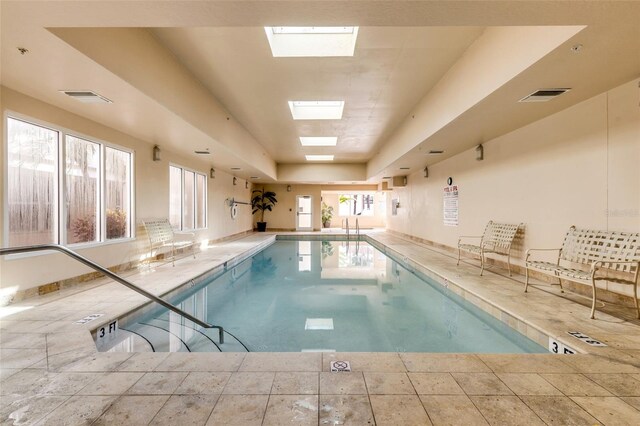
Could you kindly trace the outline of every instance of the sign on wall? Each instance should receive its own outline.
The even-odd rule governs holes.
[[[443,199],[443,221],[445,226],[458,226],[458,214],[459,210],[458,201],[458,185],[450,185],[445,187],[444,186]]]

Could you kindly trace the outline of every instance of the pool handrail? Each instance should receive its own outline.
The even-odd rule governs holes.
[[[224,331],[223,327],[209,324],[199,319],[141,288],[107,269],[66,247],[55,244],[44,244],[42,245],[37,245],[8,248],[0,248],[0,256],[23,253],[31,252],[52,250],[60,252],[93,269],[104,274],[115,281],[123,285],[170,310],[195,323],[204,328],[214,328],[219,330],[219,340],[220,344],[224,344]]]

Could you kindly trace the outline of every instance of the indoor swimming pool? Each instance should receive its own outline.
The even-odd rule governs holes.
[[[437,283],[413,273],[365,241],[299,241],[279,240],[259,253],[201,283],[188,284],[167,297],[170,302],[210,324],[222,325],[228,333],[223,344],[219,343],[217,330],[204,329],[161,307],[150,306],[119,319],[117,338],[106,341],[96,341],[100,350],[133,351],[228,351],[297,352],[304,351],[376,352],[543,353],[547,350]]]

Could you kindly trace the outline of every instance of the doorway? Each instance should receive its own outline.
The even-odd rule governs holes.
[[[297,211],[296,230],[299,231],[313,231],[312,196],[308,195],[297,195],[297,204],[296,213]]]

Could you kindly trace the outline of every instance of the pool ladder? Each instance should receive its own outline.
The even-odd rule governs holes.
[[[117,282],[133,290],[151,300],[204,328],[211,328],[218,329],[219,333],[219,343],[224,345],[224,331],[223,327],[209,324],[184,311],[128,281],[116,274],[92,261],[63,246],[52,244],[47,244],[43,245],[27,246],[12,248],[0,248],[0,256],[30,252],[53,250],[60,252],[93,269],[102,273]]]
[[[350,238],[350,231],[348,218],[346,218],[345,221],[345,226],[347,238],[348,241]],[[356,239],[359,240],[360,234],[359,222],[357,216],[356,218]]]

